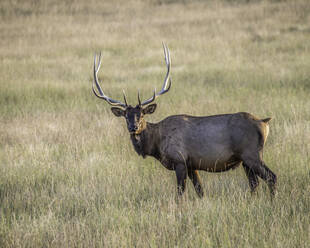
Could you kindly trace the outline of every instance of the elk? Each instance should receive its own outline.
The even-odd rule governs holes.
[[[263,148],[267,138],[269,130],[268,122],[272,119],[270,118],[260,119],[246,112],[208,116],[191,116],[182,114],[169,116],[158,123],[151,123],[146,121],[144,116],[148,114],[153,114],[157,107],[156,103],[153,103],[156,98],[168,92],[171,86],[171,80],[170,76],[171,64],[170,53],[168,48],[163,42],[163,46],[167,71],[162,88],[158,93],[154,90],[152,97],[142,102],[138,91],[138,104],[134,107],[127,104],[125,93],[123,93],[124,98],[124,102],[113,99],[105,95],[98,81],[98,73],[101,63],[101,52],[97,61],[95,53],[93,70],[94,76],[94,80],[92,86],[92,90],[97,97],[104,100],[112,106],[111,110],[115,116],[125,118],[131,141],[136,152],[144,158],[147,156],[151,156],[158,160],[163,166],[169,170],[174,170],[176,174],[178,195],[182,195],[185,189],[187,176],[190,178],[199,197],[203,197],[204,193],[198,171],[201,170],[209,172],[223,172],[235,168],[241,164],[248,179],[251,192],[253,193],[259,184],[258,176],[267,183],[272,197],[275,193],[276,175],[267,167],[262,158]]]

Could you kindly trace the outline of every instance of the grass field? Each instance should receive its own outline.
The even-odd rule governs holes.
[[[96,1],[61,0],[42,1],[2,0],[0,4],[0,241],[0,247],[261,247],[309,247],[310,241],[310,25],[310,4],[309,0],[281,1],[190,1],[186,0]],[[270,202],[268,189],[262,181],[256,196],[251,197],[247,180],[242,168],[220,174],[200,172],[206,196],[199,200],[190,182],[182,201],[176,201],[176,181],[174,172],[169,171],[152,158],[143,159],[136,154],[130,142],[125,122],[113,116],[108,105],[94,96],[91,90],[93,58],[94,52],[103,51],[103,64],[99,76],[106,93],[113,98],[121,100],[123,88],[131,104],[136,104],[138,89],[144,99],[151,96],[153,88],[160,89],[166,70],[161,44],[162,40],[169,46],[172,59],[172,87],[169,93],[157,100],[158,106],[156,113],[148,117],[147,121],[156,122],[169,115],[185,113],[193,115],[208,115],[246,111],[262,118],[271,117],[270,132],[264,151],[264,161],[278,175],[278,192],[274,201]]]

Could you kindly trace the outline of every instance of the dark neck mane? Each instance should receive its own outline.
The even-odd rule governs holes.
[[[158,135],[157,134],[157,125],[155,124],[150,123],[146,122],[146,128],[139,134],[132,134],[130,135],[132,143],[136,152],[144,158],[147,156],[152,156],[156,158],[158,158],[159,157],[158,148],[156,143]]]

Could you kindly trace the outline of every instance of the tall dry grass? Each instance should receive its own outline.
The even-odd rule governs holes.
[[[2,0],[0,6],[0,247],[252,247],[307,247],[310,242],[310,227],[309,223],[310,203],[309,197],[310,161],[310,70],[310,5],[308,0],[284,1],[183,1],[159,0],[137,1],[81,1],[67,0],[40,1]],[[167,170],[152,158],[144,160],[136,155],[130,143],[124,122],[112,116],[109,106],[93,96],[91,90],[93,53],[102,50],[103,62],[100,79],[107,94],[119,100],[124,88],[131,104],[136,104],[138,88],[144,98],[149,97],[154,87],[160,88],[165,72],[161,42],[166,42],[171,50],[173,86],[169,93],[157,101],[159,106],[155,114],[147,118],[154,123],[169,115],[183,113],[195,115],[207,115],[243,111],[250,112],[260,117],[272,117],[271,130],[264,153],[264,160],[278,176],[278,196],[270,203],[268,191],[262,181],[257,197],[250,197],[246,178],[242,169],[220,174],[200,172],[206,194],[203,200],[198,199],[190,183],[181,203],[175,201],[176,186],[174,173]]]

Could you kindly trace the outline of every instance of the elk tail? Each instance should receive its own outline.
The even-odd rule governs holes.
[[[262,119],[261,121],[267,124],[272,118],[264,118],[266,119]]]
[[[261,121],[260,130],[259,135],[260,133],[260,141],[261,147],[263,147],[267,139],[269,132],[269,124],[268,126],[269,121],[273,118],[267,118],[259,120]],[[262,126],[262,121],[265,124],[263,125]]]

